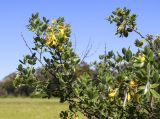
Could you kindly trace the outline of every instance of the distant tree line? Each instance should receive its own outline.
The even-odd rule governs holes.
[[[42,68],[37,68],[36,71],[36,75],[37,79],[43,83],[47,82],[46,81],[46,77],[51,79],[48,85],[44,94],[40,93],[35,93],[35,89],[34,88],[29,86],[30,85],[22,85],[18,87],[15,87],[14,82],[15,77],[16,79],[16,72],[14,72],[10,74],[5,77],[4,77],[2,81],[0,81],[0,97],[17,96],[23,96],[28,97],[28,96],[32,97],[36,97],[57,96],[55,97],[59,96],[59,93],[57,89],[59,84],[58,84],[57,80],[55,80],[53,76],[50,75],[50,73],[46,73],[44,74],[41,69]],[[90,68],[90,65],[85,62],[81,62],[79,66],[77,66],[75,80],[79,77],[84,73],[87,73],[93,76],[94,77],[96,73],[96,71]]]
[[[0,82],[0,94],[1,98],[3,95],[3,97],[10,96],[29,96],[33,91],[33,89],[31,89],[27,86],[25,85],[18,88],[15,88],[14,84],[14,80],[16,76],[16,73],[14,72],[12,73],[7,76],[1,81]]]

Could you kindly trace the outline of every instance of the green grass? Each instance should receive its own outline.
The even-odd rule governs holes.
[[[65,102],[65,104],[60,104],[58,101],[58,99],[38,99],[20,98],[1,98],[0,101],[0,119],[59,119],[59,114],[61,110],[64,110],[68,108],[68,106]]]

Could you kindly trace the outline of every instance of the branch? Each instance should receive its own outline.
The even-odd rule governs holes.
[[[77,46],[77,42],[76,35],[74,35],[75,40],[74,47],[74,52],[76,52]]]
[[[140,37],[144,39],[145,38],[141,33],[134,29],[131,29],[136,33],[137,33]]]
[[[32,55],[33,55],[33,51],[32,50],[27,43],[27,42],[24,37],[21,31],[21,36],[26,46],[29,50]],[[47,67],[42,63],[41,59],[40,59],[36,56],[35,56],[39,63],[44,67]],[[54,71],[50,71],[53,69],[49,70],[49,73],[54,77],[55,77]],[[42,52],[39,54],[42,55]],[[41,55],[40,58],[42,57]],[[56,78],[54,78],[54,79],[55,79]]]
[[[145,37],[138,31],[134,29],[129,26],[129,28],[130,28],[142,38],[146,40],[149,44],[151,47],[151,48],[157,57],[158,57],[158,54],[154,46],[154,45],[151,40],[153,39],[149,39]]]
[[[24,42],[26,46],[29,50],[31,54],[33,54],[32,50],[27,43],[21,31],[21,35],[22,39]]]
[[[107,59],[106,58],[107,51],[106,50],[106,42],[105,45],[105,49],[104,54],[105,52],[105,58],[104,59],[106,64]]]
[[[82,57],[83,56],[81,61],[79,62],[83,62],[85,58],[89,57],[89,54],[92,48],[92,43],[91,45],[89,41],[86,48],[86,50],[84,52],[84,56],[82,53]]]
[[[21,31],[21,36],[26,46],[29,50],[32,55],[33,55],[33,51],[32,50],[27,43],[27,42],[24,37]],[[36,58],[42,66],[45,66],[40,59],[36,56],[35,55]]]

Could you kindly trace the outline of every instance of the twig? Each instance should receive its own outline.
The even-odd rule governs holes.
[[[32,50],[27,43],[21,31],[21,35],[22,39],[24,42],[26,46],[29,50],[31,54],[33,54]]]
[[[151,48],[157,57],[158,57],[158,54],[152,42],[150,41],[153,39],[149,39],[145,37],[138,31],[134,29],[129,26],[129,28],[130,28],[142,38],[146,40],[149,44],[151,47]]]
[[[33,51],[32,50],[27,43],[27,42],[24,37],[21,31],[21,36],[26,46],[29,50],[32,55],[33,55]],[[35,55],[36,58],[42,66],[45,66],[40,59],[36,56]]]
[[[76,34],[75,36],[74,34],[75,41],[74,48],[75,53],[76,52],[77,44]]]
[[[86,48],[86,49],[84,53],[84,56],[83,56],[81,61],[79,62],[83,62],[86,57],[87,59],[89,52],[90,54],[90,50],[92,49],[92,43],[91,46],[89,41]]]
[[[104,59],[106,64],[107,59],[106,58],[106,53],[107,55],[106,50],[106,42],[105,44],[105,49],[104,54],[105,52],[105,58]]]
[[[141,33],[134,29],[131,29],[136,33],[137,33],[140,37],[144,39],[145,38]]]

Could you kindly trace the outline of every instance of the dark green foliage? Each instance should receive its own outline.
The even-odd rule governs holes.
[[[136,14],[131,14],[129,8],[128,10],[125,6],[123,9],[119,8],[118,8],[114,11],[111,13],[113,14],[106,19],[111,23],[114,23],[112,22],[116,23],[117,28],[116,35],[119,35],[119,37],[124,37],[122,36],[127,37],[128,37],[129,32],[131,32],[136,29],[136,25],[135,20],[136,22],[136,16],[137,18]]]

